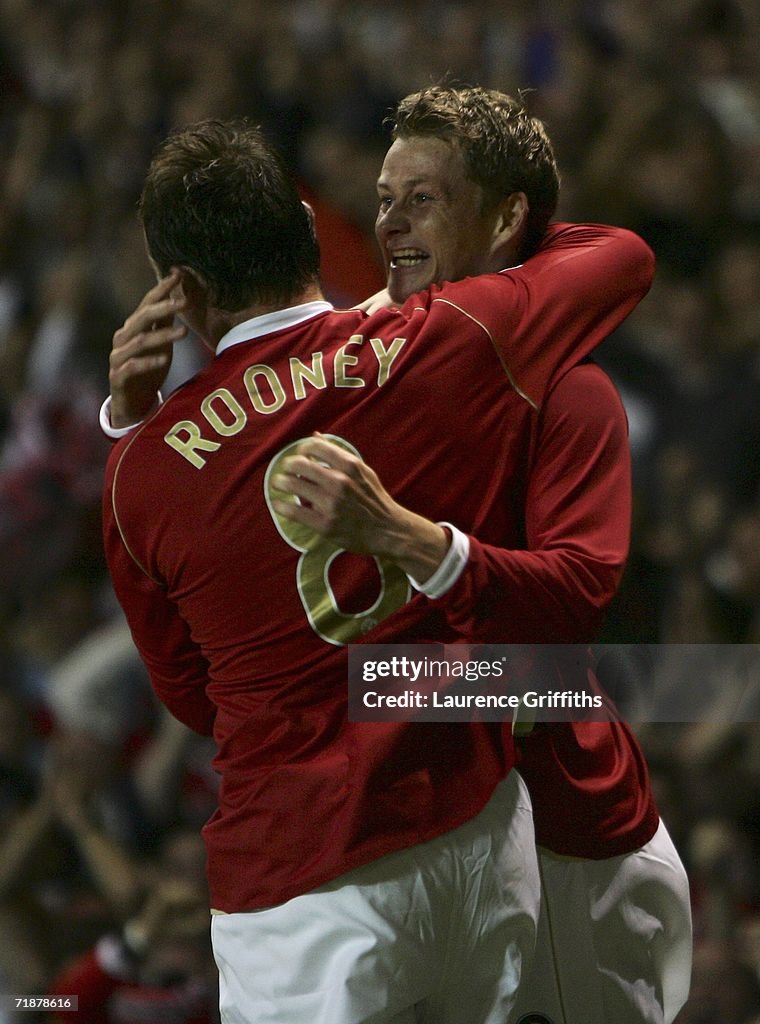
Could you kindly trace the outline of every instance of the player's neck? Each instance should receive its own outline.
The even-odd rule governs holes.
[[[215,349],[219,340],[235,326],[248,320],[284,309],[310,302],[325,299],[318,282],[312,282],[301,291],[295,294],[287,301],[283,303],[260,303],[254,304],[242,310],[231,312],[210,307],[206,311],[206,321],[204,335],[204,340],[210,348]]]

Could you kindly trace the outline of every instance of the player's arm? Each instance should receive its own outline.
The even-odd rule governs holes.
[[[449,284],[433,292],[433,298],[449,303],[478,322],[487,331],[513,385],[538,405],[549,383],[591,353],[629,315],[651,286],[654,270],[653,252],[639,236],[625,229],[595,224],[554,224],[549,227],[539,251],[522,265],[499,273]]]
[[[279,513],[303,524],[347,550],[384,557],[397,563],[444,613],[450,626],[469,641],[587,643],[593,638],[621,577],[629,545],[631,502],[630,466],[625,413],[613,385],[598,367],[586,363],[568,372],[548,397],[540,416],[526,497],[526,549],[509,549],[487,544],[448,525],[448,530],[403,508],[389,496],[375,474],[361,460],[319,438],[306,441],[299,454],[286,461],[277,488],[298,497],[300,504],[284,501],[277,504]]]
[[[212,735],[216,708],[207,696],[208,665],[199,648],[192,639],[188,627],[169,598],[163,585],[153,579],[137,564],[123,538],[114,512],[113,491],[113,468],[118,451],[113,451],[109,460],[103,506],[103,528],[105,552],[114,590],[127,618],[136,647],[149,673],[153,687],[159,699],[178,720],[196,732],[205,735]]]
[[[400,505],[385,489],[374,470],[358,457],[318,434],[299,445],[297,452],[284,460],[282,469],[272,481],[274,487],[289,498],[272,500],[278,515],[308,527],[341,548],[359,554],[367,554],[391,560],[414,580],[426,580],[437,572],[449,549],[449,536],[444,528]]]
[[[540,414],[525,503],[525,550],[513,550],[482,543],[475,537],[468,537],[468,559],[458,579],[438,602],[451,625],[469,638],[505,643],[587,643],[593,639],[622,576],[630,539],[631,499],[630,461],[625,413],[615,389],[604,373],[593,364],[584,364],[569,371],[549,395]]]

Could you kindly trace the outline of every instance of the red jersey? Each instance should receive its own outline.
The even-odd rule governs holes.
[[[550,570],[558,567],[558,552],[563,551],[566,572],[554,571],[550,609],[544,603],[543,642],[582,643],[594,638],[601,624],[603,613],[618,587],[627,555],[630,530],[630,467],[625,414],[613,385],[597,366],[586,364],[572,369],[548,395],[536,423],[526,504],[526,543],[535,557],[524,555],[519,576],[508,575],[510,593],[520,592],[520,601],[530,602],[531,587],[541,586],[541,559]],[[544,723],[518,740],[520,770],[531,794],[537,843],[557,854],[594,859],[617,856],[639,848],[651,839],[660,824],[645,758],[630,728],[623,722]],[[526,633],[536,636],[528,607]]]
[[[205,829],[212,903],[218,910],[239,911],[279,903],[385,853],[432,838],[477,814],[514,760],[514,749],[492,725],[473,723],[348,723],[345,644],[362,640],[399,643],[462,639],[456,593],[435,601],[411,593],[407,578],[393,566],[347,554],[274,512],[271,478],[293,444],[320,429],[365,458],[397,501],[434,521],[449,520],[474,537],[505,547],[521,547],[528,464],[537,412],[554,384],[624,318],[650,285],[653,262],[648,248],[631,233],[610,228],[554,226],[542,251],[522,267],[439,287],[369,318],[355,310],[334,311],[324,303],[310,304],[241,323],[221,340],[216,358],[111,451],[103,510],[106,550],[114,586],[158,695],[178,718],[199,732],[214,732],[221,783],[219,807]]]
[[[447,622],[465,638],[504,643],[585,644],[596,635],[605,609],[617,590],[628,552],[631,510],[630,464],[625,413],[613,385],[599,367],[588,363],[572,368],[547,395],[532,425],[525,490],[512,491],[522,504],[522,550],[505,550],[498,538],[470,537],[469,562],[453,588],[435,603],[446,612]],[[538,723],[530,734],[518,738],[518,765],[531,794],[537,843],[559,854],[597,860],[633,851],[652,839],[659,822],[645,759],[629,727],[623,722],[584,722]],[[559,665],[560,676],[572,687],[567,666]],[[590,651],[587,670],[581,664],[569,671],[594,671]]]

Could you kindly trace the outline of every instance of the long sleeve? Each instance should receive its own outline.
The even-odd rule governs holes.
[[[547,390],[571,368],[587,357],[631,312],[651,287],[654,271],[654,254],[640,237],[625,229],[593,224],[555,224],[550,227],[538,252],[520,266],[430,290],[434,301],[446,303],[473,317],[489,336],[512,386],[535,407],[542,406]]]
[[[104,546],[115,593],[125,613],[137,649],[148,670],[156,695],[179,721],[201,735],[212,735],[216,708],[206,695],[208,680],[208,666],[199,648],[193,641],[188,627],[161,583],[150,578],[134,559],[124,543],[113,508],[112,473],[119,449],[114,449],[109,460],[103,507]]]
[[[549,395],[537,422],[525,503],[525,550],[509,550],[481,542],[471,536],[468,562],[456,583],[436,604],[445,612],[448,623],[469,638],[505,643],[585,643],[592,640],[622,575],[629,543],[631,498],[630,470],[625,413],[609,378],[594,364],[584,364],[569,371]]]
[[[518,319],[506,354],[527,387],[534,387],[537,373],[541,380],[557,380],[572,366],[580,362],[624,320],[647,293],[653,281],[655,264],[653,252],[638,235],[625,229],[597,224],[554,224],[549,227],[540,250],[519,269],[504,272],[505,276],[514,275],[519,283],[514,308]]]

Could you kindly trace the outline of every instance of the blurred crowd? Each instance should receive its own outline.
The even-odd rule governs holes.
[[[621,392],[630,421],[636,503],[631,560],[601,641],[626,644],[760,644],[760,8],[756,0],[507,0],[417,0],[0,0],[0,735],[0,992],[27,995],[79,993],[81,1020],[109,1024],[143,1021],[203,1024],[216,1020],[199,827],[214,805],[211,749],[157,709],[110,590],[101,550],[99,500],[106,444],[97,427],[112,335],[152,283],[134,210],[152,147],[171,127],[206,117],[248,115],[279,143],[316,208],[326,292],[340,306],[360,300],[383,284],[372,235],[376,175],[389,140],[384,120],[399,97],[441,77],[525,93],[526,106],[548,124],[563,175],[560,219],[606,221],[635,229],[654,247],[659,267],[653,291],[599,355]],[[759,1024],[760,1014],[760,725],[708,712],[699,724],[640,725],[663,812],[690,871],[697,938],[694,992],[678,1024]],[[170,387],[202,364],[201,346],[191,339],[176,352]],[[699,663],[684,684],[703,688]],[[709,689],[718,703],[726,670]],[[0,1021],[15,1019],[4,1001]]]

